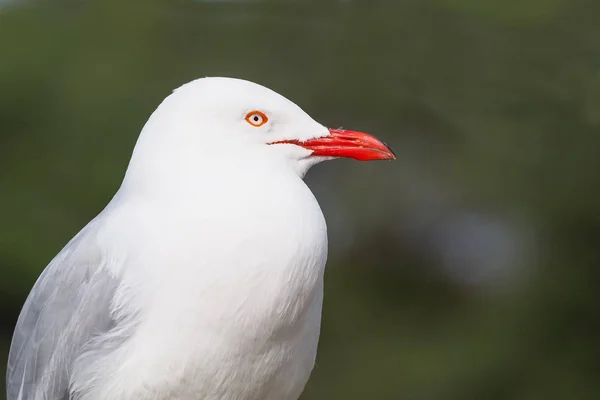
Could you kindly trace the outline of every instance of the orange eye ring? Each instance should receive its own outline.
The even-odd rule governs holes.
[[[250,124],[255,127],[259,127],[265,124],[268,120],[267,116],[262,112],[257,110],[255,110],[250,112],[246,115],[245,120]]]

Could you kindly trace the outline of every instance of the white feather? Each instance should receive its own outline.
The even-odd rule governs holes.
[[[66,247],[49,266],[32,291],[19,320],[11,351],[8,378],[8,400],[75,400],[167,400],[297,400],[314,366],[320,329],[324,268],[327,255],[326,225],[318,204],[302,179],[308,168],[322,159],[308,157],[311,152],[294,145],[266,145],[274,141],[288,139],[302,140],[328,135],[328,131],[290,101],[264,87],[238,79],[208,78],[194,81],[173,92],[153,114],[140,135],[123,184],[107,208]],[[244,121],[243,115],[256,108],[270,117],[264,127],[256,128]],[[41,320],[66,313],[60,326],[39,324]],[[108,295],[110,301],[93,308],[89,304]],[[69,300],[70,312],[56,296]],[[81,280],[89,280],[89,289],[82,291]],[[56,383],[49,392],[49,380]],[[50,296],[43,290],[54,288]],[[38,342],[28,337],[42,337]]]

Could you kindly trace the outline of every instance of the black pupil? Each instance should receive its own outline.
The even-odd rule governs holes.
[[[259,118],[256,114],[254,117],[254,121],[257,122],[259,121]]]

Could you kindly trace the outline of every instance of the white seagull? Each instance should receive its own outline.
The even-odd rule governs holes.
[[[387,145],[366,133],[324,127],[286,98],[258,84],[233,78],[202,78],[181,86],[168,96],[149,118],[138,139],[121,187],[104,210],[77,234],[47,266],[31,290],[18,319],[10,351],[7,376],[7,400],[295,400],[301,395],[315,362],[320,329],[327,244],[326,224],[318,203],[302,179],[312,165],[338,156],[370,161],[396,158]]]

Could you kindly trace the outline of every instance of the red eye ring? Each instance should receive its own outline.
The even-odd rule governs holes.
[[[259,127],[265,124],[268,120],[267,116],[262,112],[257,110],[255,110],[250,112],[246,115],[245,120],[250,124],[255,127]]]

